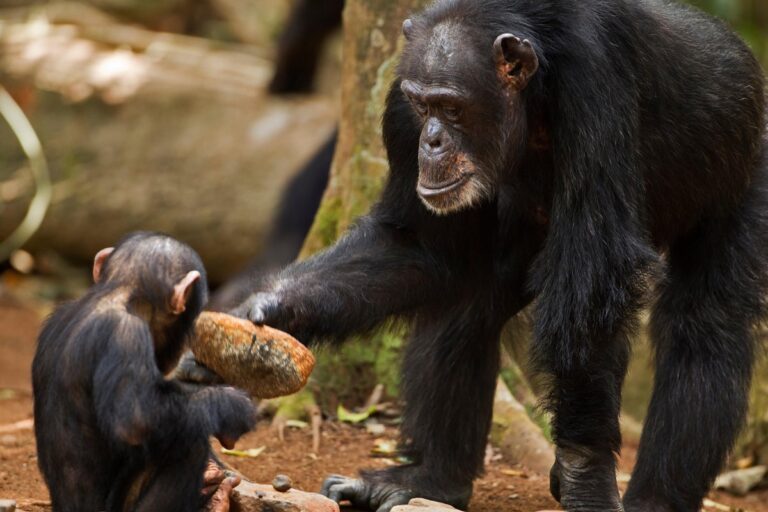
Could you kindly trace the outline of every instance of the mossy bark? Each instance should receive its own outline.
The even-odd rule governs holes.
[[[341,93],[342,101],[338,143],[329,185],[312,229],[305,244],[303,256],[308,256],[330,245],[362,214],[368,210],[379,194],[388,171],[388,164],[381,137],[381,122],[387,93],[395,75],[398,58],[403,42],[401,31],[403,19],[426,4],[426,0],[349,0],[345,9]]]
[[[348,0],[344,14],[343,59],[341,85],[341,114],[339,138],[328,188],[302,252],[302,257],[307,257],[327,247],[346,231],[359,216],[367,212],[380,193],[388,171],[388,164],[381,137],[381,120],[389,87],[394,78],[399,54],[403,44],[401,29],[403,20],[427,4],[427,0]],[[390,397],[397,393],[399,357],[404,331],[401,326],[380,331],[362,339],[351,340],[338,350],[321,351],[313,379],[323,391],[320,395],[325,409],[335,410],[334,401],[338,399],[352,404],[361,402],[377,383],[383,383]]]

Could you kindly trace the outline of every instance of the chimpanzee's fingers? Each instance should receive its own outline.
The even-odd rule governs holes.
[[[218,489],[219,488],[219,484],[214,484],[216,485],[210,485],[206,486],[201,490],[201,494],[205,497],[213,495]]]
[[[331,488],[340,484],[345,483],[349,481],[353,481],[355,480],[342,475],[334,474],[328,476],[324,481],[321,488],[320,494],[330,498]]]
[[[376,505],[371,502],[371,495],[369,486],[363,480],[343,477],[337,475],[326,480],[324,484],[325,495],[330,499],[338,503],[347,500],[354,506],[362,508],[368,508]]]
[[[227,476],[224,470],[213,460],[209,460],[204,472],[204,483],[205,487],[213,485],[218,486]]]
[[[255,295],[253,298],[249,300],[250,304],[247,314],[247,318],[256,324],[262,324],[269,323],[269,319],[275,314],[279,306],[279,301],[277,295],[273,293],[267,293],[263,292]]]
[[[230,512],[230,497],[234,488],[240,483],[240,479],[237,477],[227,477],[221,484],[211,499],[206,509],[207,512]]]
[[[173,373],[173,378],[183,382],[207,385],[219,384],[223,383],[223,379],[217,374],[197,361],[191,351],[187,351],[181,358]]]

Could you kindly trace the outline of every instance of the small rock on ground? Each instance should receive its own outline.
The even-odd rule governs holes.
[[[16,502],[13,500],[4,499],[0,499],[0,512],[14,512],[16,509]]]
[[[281,492],[286,492],[292,488],[292,481],[287,475],[279,474],[275,476],[272,482],[272,486],[276,491]]]
[[[752,489],[762,482],[768,472],[768,466],[756,466],[749,468],[731,471],[721,474],[717,479],[715,483],[715,488],[719,489],[723,489],[732,494],[739,496],[744,496]]]
[[[263,485],[244,481],[233,490],[231,512],[340,512],[339,506],[333,501],[319,494],[300,491],[292,488],[286,492],[278,492],[270,485]]]

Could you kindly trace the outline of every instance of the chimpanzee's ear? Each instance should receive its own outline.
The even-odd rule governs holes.
[[[109,247],[99,251],[96,255],[94,259],[93,270],[93,276],[94,282],[98,283],[100,279],[102,268],[106,260],[114,250],[114,247]]]
[[[413,33],[413,23],[411,19],[406,19],[403,23],[402,28],[402,32],[406,40],[410,41],[412,39]]]
[[[511,34],[506,33],[497,37],[493,45],[497,70],[502,80],[515,90],[519,91],[524,89],[538,69],[539,63],[535,50],[527,39],[523,40]]]
[[[172,314],[178,315],[184,312],[186,308],[187,301],[193,289],[194,285],[201,277],[200,272],[196,271],[191,271],[174,286],[173,295],[171,299],[170,308]]]

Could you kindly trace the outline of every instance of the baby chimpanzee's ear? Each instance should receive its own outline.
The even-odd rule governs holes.
[[[103,265],[106,260],[114,250],[114,247],[109,247],[99,251],[96,255],[94,259],[93,270],[93,276],[94,282],[98,283],[100,278]]]
[[[174,290],[170,306],[172,314],[178,315],[184,312],[186,308],[187,301],[193,289],[195,283],[199,280],[201,276],[200,272],[195,270],[190,272],[174,286]]]

